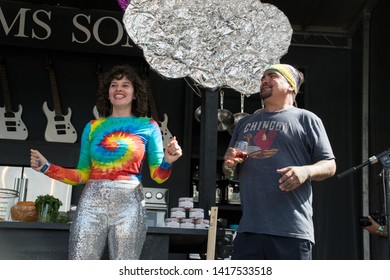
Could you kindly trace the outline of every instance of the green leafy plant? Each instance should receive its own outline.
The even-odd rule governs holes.
[[[48,220],[48,221],[52,222],[56,222],[57,218],[59,214],[59,208],[63,205],[61,201],[57,198],[51,195],[47,194],[48,195],[41,195],[36,198],[35,203],[35,207],[38,214],[40,216],[45,206],[46,204],[48,208],[47,214]],[[42,218],[41,216],[40,219]]]

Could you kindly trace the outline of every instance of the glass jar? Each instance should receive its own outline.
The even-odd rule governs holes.
[[[193,198],[193,202],[198,202],[199,200],[199,196],[198,185],[196,181],[194,179],[192,182],[192,188]]]
[[[230,204],[241,204],[240,196],[240,192],[239,183],[230,182],[227,188],[227,203]]]
[[[19,194],[16,190],[1,188],[0,191],[0,221],[3,220],[7,221],[11,219],[10,218],[11,209],[15,204],[19,198]]]
[[[216,204],[220,204],[222,200],[222,194],[221,189],[218,184],[216,184],[216,188],[215,201]]]

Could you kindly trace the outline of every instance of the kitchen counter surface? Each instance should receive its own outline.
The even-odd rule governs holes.
[[[47,223],[35,222],[16,222],[2,221],[0,224],[0,259],[67,259],[69,231],[70,224]],[[179,228],[149,227],[141,259],[170,259],[170,253],[177,254],[206,253],[207,249],[207,245],[208,229],[187,229]],[[107,252],[105,252],[104,259],[108,258]]]

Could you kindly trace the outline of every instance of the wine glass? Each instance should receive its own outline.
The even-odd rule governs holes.
[[[238,163],[242,163],[248,156],[248,142],[244,141],[236,141],[234,147],[235,151],[236,149],[236,154],[235,161]]]

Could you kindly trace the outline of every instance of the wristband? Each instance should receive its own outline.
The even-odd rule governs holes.
[[[49,168],[50,164],[49,162],[46,162],[40,170],[41,173],[43,173]]]

